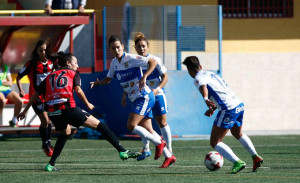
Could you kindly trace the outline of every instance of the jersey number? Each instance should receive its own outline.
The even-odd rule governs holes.
[[[51,84],[51,90],[53,91],[55,89],[60,89],[65,88],[68,84],[68,78],[63,75],[67,72],[66,71],[62,71],[58,76],[55,74],[51,75],[49,79]]]

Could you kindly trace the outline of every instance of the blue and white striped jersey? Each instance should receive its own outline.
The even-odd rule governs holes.
[[[112,79],[115,75],[120,84],[125,92],[128,93],[128,97],[132,103],[133,102],[138,98],[146,95],[151,92],[150,88],[146,85],[143,91],[139,91],[139,81],[143,75],[142,71],[142,67],[147,66],[148,62],[148,58],[133,54],[124,53],[122,57],[122,58],[120,63],[117,58],[114,58],[111,63],[109,71],[106,76]]]
[[[157,65],[153,72],[147,77],[147,85],[151,88],[149,89],[154,89],[158,87],[162,79],[161,80],[161,75],[167,72],[167,71],[166,67],[162,64],[162,62],[160,58],[150,54],[149,55],[148,53],[147,58],[151,58],[157,61]],[[148,65],[144,67],[142,67],[144,73],[148,68]],[[157,94],[158,95],[162,95],[164,93],[164,89]]]
[[[243,101],[238,97],[236,96],[234,92],[230,89],[224,80],[216,74],[212,72],[201,70],[196,74],[195,78],[194,83],[198,90],[200,86],[205,85],[206,85],[208,90],[209,96],[208,96],[210,100],[214,101],[218,108],[222,110],[229,110],[233,109],[239,105]]]

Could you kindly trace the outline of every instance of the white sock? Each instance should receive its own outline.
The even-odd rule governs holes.
[[[252,142],[248,136],[247,135],[243,133],[242,137],[239,139],[239,141],[247,150],[251,155],[252,156],[257,154],[256,150]]]
[[[161,139],[161,137],[154,129],[152,134],[158,138]]]
[[[172,155],[171,152],[165,147],[164,146],[163,153],[164,157],[168,157],[169,159]]]
[[[144,138],[142,138],[143,148],[144,151],[150,151],[150,146],[149,148],[150,142],[150,141]]]
[[[144,138],[152,142],[152,144],[153,142],[155,146],[161,144],[161,140],[160,139],[156,137],[144,128],[140,126],[136,126],[132,131],[132,133],[133,133],[140,136],[142,138]]]
[[[15,124],[19,123],[18,122],[17,117],[15,115],[12,119],[12,122]]]
[[[224,157],[228,160],[232,162],[233,163],[239,160],[239,159],[232,150],[231,148],[224,143],[223,142],[219,142],[215,147],[216,150]]]
[[[171,131],[169,125],[164,126],[166,127],[160,128],[160,129],[164,140],[166,141],[168,150],[172,153],[172,144]]]

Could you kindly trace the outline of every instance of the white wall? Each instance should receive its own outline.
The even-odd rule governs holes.
[[[245,104],[244,130],[249,131],[261,131],[265,132],[276,131],[286,131],[300,132],[300,53],[223,53],[223,77],[238,96],[242,98]]]

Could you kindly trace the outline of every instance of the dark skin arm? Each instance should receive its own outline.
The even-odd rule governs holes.
[[[204,98],[208,98],[205,101],[205,102],[209,109],[205,112],[205,115],[209,117],[212,116],[217,107],[216,106],[213,101],[209,100],[208,97],[208,90],[206,85],[203,85],[199,87],[199,90],[203,97]]]

